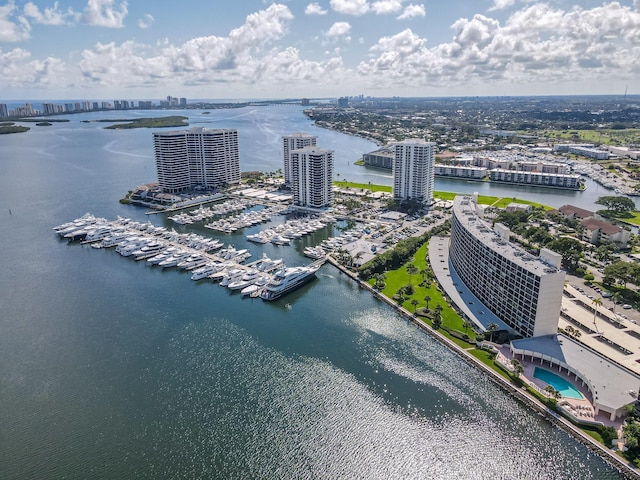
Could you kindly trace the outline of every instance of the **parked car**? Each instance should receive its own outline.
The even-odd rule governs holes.
[[[632,306],[628,304],[625,304],[621,307],[624,309],[631,309],[632,307]]]

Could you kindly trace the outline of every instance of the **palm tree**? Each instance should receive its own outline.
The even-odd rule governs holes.
[[[410,263],[406,265],[406,270],[409,275],[410,279],[410,285],[412,281],[412,276],[417,273],[418,273],[419,270],[418,269],[413,263]]]
[[[428,295],[427,294],[424,298],[425,303],[425,307],[428,311],[429,305],[430,300],[431,302],[431,297]]]
[[[513,368],[515,378],[519,378],[522,373],[524,372],[524,368],[521,363],[518,359],[515,358],[511,360],[511,364]]]
[[[490,323],[487,327],[487,329],[490,333],[490,342],[494,341],[493,340],[493,333],[499,328],[497,324],[495,323]]]
[[[571,325],[568,325],[564,330],[568,336],[573,337],[575,330]]]
[[[444,307],[440,304],[439,304],[437,305],[436,306],[434,310],[438,313],[441,313],[442,312]]]
[[[602,304],[602,299],[599,297],[592,299],[592,305],[594,305],[594,315],[593,322],[597,333],[598,330],[596,320],[597,315],[599,306],[603,305]]]
[[[423,283],[426,279],[428,272],[425,268],[424,268],[417,272],[421,275]]]
[[[613,309],[612,311],[615,316],[615,307],[622,297],[622,295],[620,291],[616,291],[612,296],[613,304]]]
[[[436,311],[433,318],[432,324],[434,329],[439,329],[442,325],[442,317],[440,312],[438,311]]]
[[[467,333],[468,329],[471,328],[473,329],[474,325],[474,323],[468,319],[465,319],[463,323],[463,326],[465,330],[465,333]]]
[[[416,312],[417,306],[419,303],[417,299],[412,299],[410,303],[414,306],[414,313]]]

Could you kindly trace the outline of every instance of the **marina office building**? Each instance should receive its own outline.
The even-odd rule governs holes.
[[[514,331],[525,337],[533,337],[556,334],[562,301],[565,273],[559,269],[561,260],[560,255],[547,249],[542,249],[538,258],[509,242],[509,229],[498,223],[493,229],[483,218],[483,213],[476,200],[469,196],[457,196],[454,201],[449,252],[450,265],[458,277],[477,299]]]
[[[293,197],[293,205],[300,208],[323,209],[331,206],[333,202],[333,187],[332,183],[334,166],[333,151],[315,147],[310,146],[290,152],[291,164],[291,181]]]
[[[177,193],[191,190],[196,187],[213,188],[228,184],[240,183],[240,165],[237,129],[215,129],[209,130],[202,128],[196,127],[190,129],[165,132],[157,132],[153,134],[154,149],[159,187],[166,193]]]
[[[282,137],[283,147],[283,172],[285,185],[290,186],[292,182],[291,179],[292,174],[291,171],[291,151],[298,150],[307,147],[315,147],[317,144],[317,136],[304,133],[293,133],[293,134]]]
[[[394,144],[395,156],[393,162],[393,199],[398,200],[415,200],[425,203],[430,202],[433,197],[435,164],[436,143],[426,141],[422,139],[409,139]]]

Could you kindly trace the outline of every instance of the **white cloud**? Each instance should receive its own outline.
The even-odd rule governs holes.
[[[326,33],[326,36],[330,37],[343,36],[348,35],[351,29],[351,25],[346,22],[335,22]]]
[[[350,15],[359,16],[363,15],[369,12],[371,8],[370,3],[366,0],[331,0],[330,5],[333,10],[338,13],[346,14]]]
[[[266,46],[285,35],[288,23],[294,18],[287,6],[274,4],[266,9],[249,15],[243,25],[231,31],[227,37],[216,36],[198,37],[178,46],[165,43],[156,48],[129,42],[118,45],[113,42],[106,44],[99,43],[92,49],[83,50],[79,66],[85,79],[103,85],[120,85],[129,87],[149,85],[162,86],[170,80],[180,82],[186,85],[197,85],[218,82],[235,82],[254,83],[253,77],[259,74],[255,66],[261,62],[259,58],[264,55],[264,61],[268,62],[270,53],[265,53]]]
[[[115,4],[115,0],[89,0],[84,10],[83,16],[84,22],[90,25],[111,28],[122,28],[124,25],[124,20],[128,14],[127,1],[121,1],[119,5]]]
[[[43,11],[40,11],[38,6],[31,2],[28,2],[24,7],[23,11],[25,16],[31,19],[33,23],[48,25],[63,25],[72,21],[77,21],[79,17],[79,14],[75,13],[71,7],[68,8],[66,12],[60,11],[58,2],[55,2],[53,7],[44,9]]]
[[[423,4],[417,5],[411,4],[406,6],[402,14],[397,17],[398,20],[403,20],[421,16],[425,18],[426,14],[425,8]]]
[[[339,46],[349,40],[353,28],[346,22],[336,22],[324,34],[312,40],[326,53],[323,61],[311,61],[295,48],[283,44],[294,16],[287,6],[275,4],[246,17],[246,21],[225,35],[197,37],[180,44],[173,44],[167,39],[149,45],[133,42],[103,42],[80,52],[80,61],[54,59],[34,60],[26,50],[0,51],[0,89],[46,86],[61,92],[87,87],[105,92],[138,92],[142,97],[147,92],[184,87],[202,93],[218,86],[223,96],[241,96],[250,90],[254,96],[277,96],[285,85],[288,93],[334,95],[341,90],[351,89],[378,91],[382,94],[425,94],[439,88],[460,92],[516,91],[524,93],[534,85],[546,85],[551,93],[553,85],[578,87],[585,84],[606,86],[618,81],[631,84],[640,74],[640,13],[628,1],[626,7],[615,1],[592,8],[574,7],[562,10],[547,3],[528,3],[500,21],[488,14],[459,19],[453,23],[449,41],[430,45],[426,39],[410,29],[380,38],[368,51],[368,56],[350,66],[343,63],[357,52],[354,44],[342,60]],[[29,38],[29,24],[26,18],[20,19],[14,1],[0,8],[0,41],[16,41],[15,37]],[[375,13],[374,1],[357,4],[368,5],[367,13]],[[401,16],[414,6],[404,2]],[[124,3],[109,4],[119,12]],[[423,5],[418,5],[418,15],[423,16]],[[51,12],[60,11],[55,4]],[[362,44],[362,37],[353,40]]]
[[[9,88],[30,86],[37,89],[57,84],[64,80],[62,78],[67,69],[61,60],[49,57],[43,60],[32,60],[29,52],[23,49],[17,48],[5,53],[0,50],[0,71],[2,71],[2,76],[0,76],[0,87],[5,89]]]
[[[494,0],[493,4],[488,10],[488,11],[492,11],[501,10],[512,6],[515,4],[515,0]]]
[[[26,18],[22,17],[14,19],[16,8],[14,1],[10,0],[6,5],[0,7],[0,42],[16,42],[28,39],[30,36],[30,26]]]
[[[376,86],[384,88],[416,86],[469,85],[490,82],[523,85],[530,83],[570,83],[582,78],[589,78],[595,81],[609,81],[613,78],[634,79],[640,72],[640,13],[617,2],[613,2],[590,9],[575,7],[569,10],[554,9],[545,4],[535,4],[515,12],[501,25],[498,20],[477,14],[471,19],[461,18],[452,25],[454,33],[452,41],[427,48],[426,40],[408,29],[395,35],[381,38],[370,50],[373,57],[360,63],[357,69],[364,81],[375,77]]]
[[[327,10],[323,9],[318,3],[311,3],[306,6],[305,10],[305,14],[308,15],[325,15],[328,13]]]
[[[402,10],[402,5],[405,0],[378,0],[373,2],[371,7],[374,12],[379,15],[384,14],[394,14]]]
[[[150,14],[145,14],[142,18],[138,20],[138,27],[142,29],[146,29],[150,27],[154,24],[155,20],[153,16]]]

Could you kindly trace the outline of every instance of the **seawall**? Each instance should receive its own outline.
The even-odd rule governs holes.
[[[413,314],[401,306],[396,304],[393,300],[376,290],[372,286],[358,278],[357,274],[350,271],[338,263],[334,258],[329,255],[327,261],[356,282],[362,288],[366,289],[376,298],[386,303],[398,313],[435,339],[458,355],[470,365],[487,374],[491,380],[506,391],[517,400],[525,404],[543,416],[546,420],[564,430],[612,465],[616,469],[627,479],[640,479],[640,473],[624,460],[584,433],[569,421],[544,405],[539,400],[518,388],[470,354],[470,353],[456,344],[422,321]]]

